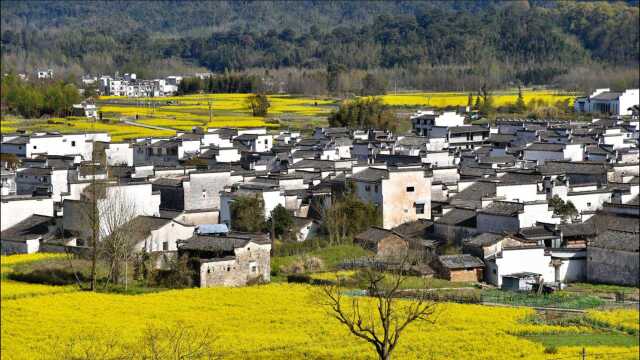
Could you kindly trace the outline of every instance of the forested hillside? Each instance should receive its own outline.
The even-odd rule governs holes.
[[[2,1],[2,67],[18,71],[30,71],[37,67],[52,67],[71,74],[123,72],[132,71],[148,76],[208,70],[216,72],[256,69],[305,69],[342,72],[377,72],[390,85],[411,88],[459,88],[482,82],[495,86],[506,83],[541,84],[560,82],[565,86],[579,88],[589,79],[601,78],[620,86],[637,84],[637,68],[639,53],[639,14],[637,2],[560,2],[538,1],[500,2],[487,1],[409,2],[328,2],[322,1],[264,2],[56,2]]]

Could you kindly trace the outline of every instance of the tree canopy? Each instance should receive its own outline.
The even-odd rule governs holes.
[[[285,2],[155,2],[133,1],[125,3],[112,2],[6,1],[1,3],[2,17],[1,49],[3,66],[22,72],[45,66],[61,68],[75,74],[90,73],[137,72],[140,78],[205,69],[220,73],[229,70],[296,68],[327,70],[330,91],[336,87],[342,69],[402,69],[410,72],[393,79],[408,82],[420,72],[436,71],[433,77],[438,78],[439,67],[452,65],[456,75],[471,79],[501,73],[501,80],[534,84],[547,83],[583,65],[588,66],[593,63],[637,67],[639,55],[639,10],[636,2],[565,2],[543,1],[505,2],[488,1],[406,2],[315,2],[307,1]]]

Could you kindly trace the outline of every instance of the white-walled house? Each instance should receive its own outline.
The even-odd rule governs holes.
[[[42,241],[55,237],[57,230],[54,217],[38,215],[33,215],[21,221],[13,226],[3,230],[0,234],[1,253],[4,255],[13,254],[31,254],[39,251]]]
[[[401,167],[388,167],[390,168],[370,167],[353,174],[350,180],[354,183],[356,195],[363,201],[376,204],[381,210],[383,226],[387,230],[407,222],[431,218],[431,174],[425,169],[420,166],[411,166]]]
[[[232,227],[231,205],[235,199],[240,196],[253,197],[257,197],[262,201],[263,207],[263,212],[265,220],[269,218],[272,211],[279,205],[286,207],[286,199],[280,186],[271,184],[255,182],[249,183],[240,183],[233,186],[234,189],[230,189],[220,192],[220,222]]]
[[[17,194],[22,195],[28,195],[38,191],[45,193],[50,193],[54,201],[58,202],[61,201],[61,194],[68,192],[69,173],[68,169],[45,168],[35,167],[30,167],[17,170],[16,177]]]
[[[105,149],[105,154],[108,166],[118,165],[122,165],[133,166],[134,161],[133,156],[133,148],[130,143],[125,143],[111,142]]]
[[[160,194],[153,192],[151,183],[145,182],[133,182],[124,184],[109,183],[98,185],[97,198],[97,207],[100,220],[100,239],[109,235],[116,223],[129,221],[133,218],[140,215],[153,216],[159,216]],[[90,238],[91,234],[90,222],[87,217],[91,207],[92,191],[87,188],[80,200],[63,199],[63,225],[65,230],[70,231],[81,240],[86,240]]]
[[[0,199],[0,232],[17,224],[33,215],[41,215],[50,217],[54,215],[54,203],[52,198],[40,196],[36,197],[28,196],[2,196]]]
[[[589,97],[577,98],[574,103],[574,108],[576,112],[580,112],[603,113],[620,116],[628,116],[632,115],[631,107],[639,105],[640,101],[640,93],[639,89],[628,89],[622,92],[611,91],[607,88],[603,88],[601,89],[596,89]]]
[[[430,130],[434,127],[451,127],[464,126],[464,117],[458,114],[454,111],[447,111],[440,113],[428,110],[422,110],[424,111],[419,111],[412,115],[410,119],[411,120],[413,132],[421,136],[426,136],[431,132]]]
[[[545,143],[535,143],[528,146],[524,151],[524,160],[529,161],[536,161],[537,165],[541,165],[548,160],[558,160],[581,161],[584,159],[584,144],[567,144]]]
[[[545,282],[559,282],[563,283],[581,281],[586,278],[586,250],[582,248],[558,248],[546,249],[540,241],[530,241],[515,236],[490,233],[483,233],[471,238],[465,245],[465,251],[480,257],[484,261],[486,266],[484,274],[486,282],[501,287],[505,276],[509,277],[518,276],[525,273],[535,275]]]
[[[553,216],[553,211],[548,209],[548,203],[545,201],[535,201],[522,203],[503,201],[494,201],[486,207],[477,211],[477,229],[479,233],[486,232],[496,233],[509,232],[517,232],[521,228],[533,226],[536,222],[549,223],[559,223],[561,219]]]
[[[3,136],[3,141],[0,145],[0,152],[5,153],[14,154],[21,158],[32,158],[39,155],[61,155],[65,156],[80,155],[85,160],[92,160],[93,141],[110,142],[111,139],[109,133],[93,133],[71,134],[45,133],[34,133],[30,135]]]
[[[137,240],[134,248],[138,251],[144,251],[148,253],[165,252],[173,252],[177,251],[177,241],[189,239],[193,234],[195,227],[194,225],[187,225],[172,219],[150,216],[141,215],[132,220],[132,226],[135,232]]]

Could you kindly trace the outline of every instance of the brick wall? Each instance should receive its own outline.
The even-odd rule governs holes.
[[[476,282],[482,280],[482,269],[475,269],[469,270],[461,269],[459,270],[453,270],[449,272],[449,280],[455,282]]]

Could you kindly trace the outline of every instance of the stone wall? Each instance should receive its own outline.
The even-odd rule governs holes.
[[[202,263],[200,269],[200,287],[227,286],[244,286],[250,281],[259,278],[265,282],[270,281],[270,245],[261,245],[250,242],[245,247],[236,249],[234,258],[228,258]]]
[[[611,250],[590,246],[587,250],[587,282],[638,286],[640,283],[640,259],[637,253],[622,251]]]

